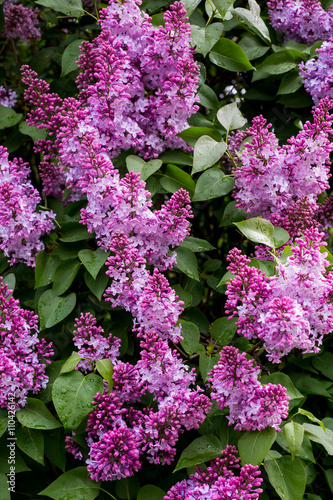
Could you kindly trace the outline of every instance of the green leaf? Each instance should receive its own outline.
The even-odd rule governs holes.
[[[47,430],[54,429],[62,426],[53,416],[44,404],[43,402],[38,399],[34,398],[27,398],[27,404],[21,409],[17,411],[16,415],[18,420],[23,426],[34,429]]]
[[[213,89],[207,85],[203,84],[202,84],[198,92],[199,101],[201,105],[209,109],[214,109],[214,110],[219,108],[219,102],[217,97]],[[204,123],[206,123],[206,118],[202,117],[200,117],[201,121],[203,122],[193,123],[198,125],[202,124],[204,127]],[[196,118],[199,118],[198,115]]]
[[[0,437],[2,436],[7,429],[8,425],[8,412],[2,409],[0,409]]]
[[[92,402],[97,392],[103,393],[104,387],[102,378],[95,374],[89,374],[85,376],[79,371],[74,370],[59,377],[54,381],[52,392],[53,403],[60,419],[66,428],[72,430],[77,428],[83,419],[92,409]]]
[[[182,328],[181,334],[184,339],[179,342],[185,351],[190,356],[195,353],[199,343],[200,339],[200,335],[199,328],[194,323],[185,321],[180,319],[180,323]]]
[[[289,241],[290,237],[289,233],[284,229],[281,227],[274,227],[274,231],[273,238],[275,248],[278,248],[283,245],[288,241]]]
[[[177,191],[182,188],[188,191],[192,198],[195,188],[195,183],[192,179],[190,175],[185,172],[178,167],[174,165],[167,165],[165,173],[160,179],[160,183],[163,188],[167,191],[173,193]]]
[[[100,248],[94,251],[89,249],[86,249],[79,251],[78,256],[80,260],[85,267],[95,280],[97,276],[102,267],[105,263],[110,254],[109,250],[107,252]]]
[[[177,255],[177,263],[176,267],[185,274],[194,280],[199,281],[198,266],[197,260],[195,254],[190,249],[183,247],[178,247],[176,251]]]
[[[3,473],[0,473],[0,490],[2,493],[2,500],[11,500],[11,495],[9,487],[12,485],[9,483],[10,479],[10,477],[9,477]],[[15,482],[14,480],[14,484],[15,486]]]
[[[310,412],[301,408],[299,408],[297,413],[305,416],[311,421],[320,425],[323,430],[326,431],[326,429],[324,423],[316,417]]]
[[[274,228],[272,224],[267,220],[258,217],[235,223],[234,224],[245,236],[247,238],[252,242],[266,245],[274,249]]]
[[[194,252],[204,252],[216,249],[207,241],[202,239],[189,236],[187,236],[183,242],[179,245],[182,247],[188,248]]]
[[[62,56],[61,65],[62,70],[61,75],[62,77],[70,73],[75,70],[78,70],[77,61],[81,53],[80,48],[83,40],[79,39],[69,44],[65,49]]]
[[[220,441],[216,436],[212,435],[205,435],[194,440],[182,453],[174,471],[175,472],[183,468],[195,466],[218,457],[220,457],[222,449],[222,445]]]
[[[229,193],[233,188],[235,183],[234,178],[226,175],[218,168],[210,168],[201,175],[198,180],[196,186],[194,195],[192,199],[194,201],[204,201],[223,196]]]
[[[102,268],[95,279],[86,271],[84,276],[85,282],[88,287],[92,292],[98,299],[99,300],[101,300],[104,292],[107,286],[109,280],[109,276],[105,274],[105,268]]]
[[[228,134],[230,130],[239,129],[247,122],[239,110],[236,102],[234,102],[225,106],[224,106],[218,110],[217,115],[217,119],[226,130]]]
[[[83,9],[81,0],[35,0],[36,3],[52,9],[56,11],[72,17],[79,17],[85,13]]]
[[[250,61],[254,59],[259,58],[266,54],[271,47],[262,44],[258,37],[247,32],[242,38],[238,44],[244,51],[246,55]]]
[[[331,380],[333,380],[333,354],[330,352],[324,352],[321,356],[317,356],[313,357],[312,361],[312,365],[313,365],[315,369],[322,373],[323,375]]]
[[[270,482],[282,500],[302,500],[306,485],[306,473],[302,461],[298,458],[293,459],[290,457],[284,456],[282,457],[265,460],[264,467]]]
[[[45,250],[41,250],[38,254],[36,258],[35,277],[35,288],[45,286],[52,282],[55,272],[61,261],[59,257],[52,254],[47,254]]]
[[[8,290],[12,290],[13,291],[15,290],[16,278],[14,273],[10,273],[3,277],[2,283],[8,285]]]
[[[302,78],[299,74],[299,69],[294,69],[296,70],[292,71],[283,77],[281,83],[277,92],[277,95],[290,94],[294,93],[296,91],[302,86],[303,82]]]
[[[241,459],[242,464],[260,465],[275,441],[277,432],[271,427],[267,427],[260,431],[246,431],[240,438],[237,445]]]
[[[201,136],[195,144],[194,151],[193,164],[192,175],[198,172],[205,170],[218,162],[226,150],[228,145],[224,142],[217,142],[209,136]]]
[[[235,318],[233,318],[229,321],[227,317],[222,317],[215,320],[211,327],[210,333],[211,337],[215,340],[222,346],[228,345],[234,336],[237,330],[237,326],[234,323],[238,320]]]
[[[304,422],[303,426],[305,430],[305,434],[310,440],[320,444],[324,447],[329,455],[333,455],[333,432],[329,429],[324,430],[318,425],[316,425],[305,423]]]
[[[327,398],[331,398],[331,394],[327,391],[325,383],[313,377],[305,375],[307,376],[303,376],[296,381],[295,382],[296,387],[301,391],[307,394],[313,394],[323,396]]]
[[[88,240],[93,238],[94,234],[88,232],[85,226],[77,222],[68,222],[63,225],[61,229],[62,233],[62,237],[58,239],[64,242],[74,242],[88,239]]]
[[[333,469],[327,469],[329,470],[324,470],[325,477],[331,491],[333,494]]]
[[[41,430],[33,429],[26,427],[16,430],[16,436],[17,440],[16,443],[19,448],[31,458],[44,466],[44,439],[43,434]]]
[[[212,355],[207,354],[206,352],[201,352],[199,358],[199,368],[203,381],[206,382],[208,377],[208,374],[212,369],[218,362],[220,358],[220,354]],[[202,347],[204,346],[199,346]]]
[[[35,143],[38,140],[42,139],[46,139],[48,133],[47,129],[39,129],[35,126],[30,126],[26,121],[22,121],[19,125],[18,129],[21,134],[27,135],[32,138],[32,139]]]
[[[54,274],[53,280],[52,291],[54,296],[58,296],[64,293],[70,286],[74,280],[82,264],[76,259],[67,259],[60,264],[57,268]]]
[[[98,359],[96,362],[96,368],[97,370],[103,378],[108,384],[109,391],[109,393],[113,386],[113,365],[110,359],[104,358],[106,359]]]
[[[76,302],[76,297],[75,293],[71,293],[63,297],[54,296],[52,290],[47,290],[40,296],[38,304],[38,311],[40,322],[40,330],[44,330],[46,328],[50,328],[55,325],[59,323],[71,313],[75,306]]]
[[[302,445],[304,436],[304,427],[300,424],[293,421],[286,423],[283,427],[283,434],[286,441],[288,445],[288,447],[293,459],[294,459]]]
[[[214,46],[209,54],[209,58],[212,62],[218,66],[233,72],[239,72],[246,71],[254,69],[244,52],[235,42],[226,38],[222,38]]]
[[[165,496],[165,492],[160,488],[156,486],[152,485],[144,485],[139,491],[137,496],[137,500],[162,500]]]
[[[218,11],[222,18],[223,19],[225,19],[226,14],[230,8],[233,4],[235,0],[213,0],[213,3]]]
[[[257,69],[265,72],[271,75],[275,75],[287,72],[295,68],[297,65],[293,51],[289,49],[285,49],[274,53],[267,57],[261,64],[257,66]]]
[[[163,161],[163,163],[172,163],[192,166],[193,162],[193,158],[180,151],[172,150],[164,152],[162,155],[160,155],[159,159]]]
[[[177,135],[182,138],[189,146],[194,147],[197,139],[204,135],[207,135],[213,138],[215,141],[220,142],[222,137],[220,133],[214,128],[202,127],[189,127]]]
[[[69,373],[70,372],[74,370],[81,360],[82,359],[78,353],[74,351],[61,367],[59,374]]]
[[[239,222],[245,219],[247,215],[246,213],[239,209],[234,206],[239,202],[235,201],[229,202],[225,209],[220,223],[220,227],[223,226],[230,226],[235,222]]]
[[[191,15],[199,4],[200,4],[201,0],[185,0],[183,1],[187,14],[187,16],[190,17]]]
[[[63,428],[45,433],[44,450],[45,456],[64,473],[66,466],[66,456],[67,454],[65,448],[65,438]]]
[[[142,158],[135,155],[131,155],[126,158],[126,162],[127,170],[136,173],[140,173],[140,179],[144,181],[148,179],[152,175],[160,168],[163,163],[161,159],[150,160],[149,162],[145,162]]]
[[[192,40],[197,52],[201,53],[205,57],[211,49],[216,43],[220,38],[223,31],[223,24],[219,22],[219,23],[210,24],[209,26],[205,27],[201,27],[194,25],[191,26],[191,32]]]
[[[13,109],[0,105],[0,129],[3,129],[11,127],[15,125],[20,122],[20,121],[23,116],[24,115],[20,113],[16,113]]]
[[[249,10],[242,8],[231,9],[231,12],[234,18],[247,26],[252,32],[256,34],[266,42],[269,43],[271,42],[268,29],[266,25],[260,16],[260,7],[252,0],[250,0],[249,3],[252,8]]]
[[[99,484],[91,480],[86,467],[82,466],[68,471],[63,474],[42,491],[38,494],[47,496],[55,500],[94,500],[99,495],[100,491]]]
[[[115,487],[115,491],[118,498],[122,500],[131,500],[137,498],[137,495],[140,488],[140,483],[137,477],[127,477],[116,481]]]

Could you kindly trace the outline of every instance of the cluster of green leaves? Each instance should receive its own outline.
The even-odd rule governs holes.
[[[327,337],[320,355],[291,353],[277,369],[260,357],[263,369],[262,383],[280,383],[286,387],[290,398],[289,415],[278,434],[274,429],[240,432],[228,426],[227,413],[214,406],[199,430],[185,433],[179,442],[176,466],[164,467],[145,464],[137,476],[101,485],[90,480],[87,470],[64,452],[64,436],[74,431],[86,459],[88,450],[84,439],[87,416],[95,393],[102,390],[104,379],[112,384],[112,366],[102,359],[95,372],[86,376],[75,370],[80,358],[73,351],[72,336],[75,318],[82,312],[92,312],[106,332],[111,332],[121,339],[120,353],[128,362],[135,362],[139,355],[137,343],[132,333],[132,317],[121,309],[112,310],[102,297],[108,282],[105,264],[108,255],[98,248],[94,237],[79,223],[80,211],[86,202],[74,202],[65,207],[58,201],[49,198],[46,203],[57,215],[57,228],[45,238],[46,249],[38,254],[34,271],[21,264],[10,266],[3,256],[0,260],[0,271],[23,307],[32,309],[39,314],[41,335],[54,343],[56,354],[47,371],[50,380],[46,389],[28,399],[26,406],[17,412],[16,445],[17,492],[11,498],[52,498],[56,500],[88,500],[112,498],[119,500],[161,500],[171,486],[191,474],[197,466],[217,457],[227,444],[236,445],[243,463],[261,465],[264,491],[259,499],[308,500],[330,500],[333,492],[333,366],[332,339]],[[262,113],[274,126],[280,140],[288,138],[310,114],[311,100],[304,90],[297,69],[298,63],[313,57],[317,44],[311,47],[291,42],[286,43],[269,26],[265,2],[248,1],[218,0],[184,0],[190,19],[193,42],[201,68],[199,94],[201,110],[189,119],[189,127],[179,135],[193,148],[193,154],[180,151],[166,151],[157,160],[146,161],[129,151],[114,160],[122,175],[127,171],[141,172],[156,208],[171,193],[183,187],[190,193],[194,214],[191,234],[177,249],[177,266],[168,273],[168,278],[177,294],[184,303],[184,311],[180,318],[184,340],[178,346],[184,361],[197,370],[199,384],[205,385],[208,373],[218,361],[221,348],[231,343],[242,351],[252,351],[255,345],[237,334],[236,319],[228,321],[224,313],[226,284],[231,276],[227,271],[225,256],[234,245],[250,253],[255,242],[267,245],[273,254],[288,240],[288,233],[260,218],[246,220],[246,214],[236,208],[231,196],[235,181],[226,166],[230,160],[228,139],[231,132],[245,127],[255,115]],[[42,33],[42,39],[29,44],[2,42],[0,81],[19,92],[19,101],[15,109],[0,107],[0,141],[14,156],[21,156],[32,165],[35,186],[40,187],[37,165],[41,158],[32,151],[33,141],[45,137],[43,131],[27,125],[18,63],[27,63],[51,84],[51,89],[62,97],[76,96],[77,61],[81,40],[92,40],[99,29],[95,10],[86,11],[80,0],[38,0],[24,5],[39,4]],[[7,413],[0,410],[0,489],[3,500],[10,499],[7,487],[8,455],[6,444]],[[163,12],[171,2],[167,0],[147,0],[141,5],[151,16],[155,26],[163,22]],[[272,276],[275,264],[252,259],[250,263]],[[288,246],[279,258],[288,255]]]

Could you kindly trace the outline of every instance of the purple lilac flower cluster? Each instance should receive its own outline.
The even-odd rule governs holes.
[[[332,66],[333,58],[333,37],[330,37],[329,40],[324,42],[321,47],[315,50],[319,54],[317,58],[311,58],[306,63],[302,62],[299,66],[304,86],[307,92],[309,92],[315,104],[318,104],[320,100],[325,97],[333,98],[333,70]]]
[[[22,67],[23,81],[28,87],[24,96],[35,108],[29,115],[29,124],[48,129],[50,138],[36,142],[34,150],[43,152],[42,178],[45,192],[59,197],[64,186],[76,188],[80,197],[80,179],[83,173],[82,158],[100,155],[107,164],[123,150],[133,149],[145,158],[156,157],[167,148],[187,148],[186,143],[176,135],[188,126],[186,119],[199,108],[194,104],[198,86],[199,68],[193,58],[193,50],[190,46],[190,26],[187,22],[186,12],[181,2],[175,2],[165,14],[165,27],[154,28],[148,16],[139,9],[140,0],[126,0],[122,2],[112,0],[109,7],[101,11],[101,34],[92,42],[83,42],[81,48],[82,53],[78,61],[80,72],[77,81],[80,91],[77,98],[60,99],[58,95],[50,93],[48,83],[38,79],[37,74],[26,66]]]
[[[50,232],[53,227],[52,219],[56,216],[51,212],[37,212],[36,208],[41,199],[39,193],[32,185],[28,177],[30,170],[27,164],[20,159],[8,160],[8,153],[5,147],[0,147],[0,249],[4,251],[5,256],[10,257],[10,262],[14,263],[21,260],[30,266],[35,266],[35,258],[38,252],[44,248],[43,244],[40,240],[42,234]]]
[[[5,88],[2,84],[0,87],[0,105],[7,107],[12,108],[16,105],[17,100],[17,96],[18,97],[16,92],[10,89]]]
[[[318,40],[328,40],[333,34],[332,22],[333,14],[332,5],[326,13],[319,0],[271,0],[267,2],[272,26],[279,32],[285,35],[286,40],[293,40],[297,42],[304,43],[309,45]]]
[[[241,154],[240,162],[234,170],[235,178],[235,186],[234,197],[239,202],[237,206],[254,216],[261,215],[269,219],[274,214],[281,214],[298,200],[307,196],[309,204],[316,204],[317,196],[329,187],[328,180],[330,176],[330,153],[333,149],[333,145],[331,141],[333,117],[329,112],[333,105],[333,101],[326,98],[321,100],[318,106],[313,109],[314,123],[306,122],[303,129],[296,136],[289,139],[287,145],[280,147],[274,134],[269,131],[270,126],[262,116],[254,118],[252,126],[248,130],[252,137],[251,143],[245,143],[245,148]]]
[[[78,353],[82,359],[75,369],[79,369],[85,373],[92,371],[95,367],[96,360],[101,359],[109,359],[113,364],[119,355],[119,347],[121,340],[111,334],[106,339],[103,335],[104,331],[102,327],[96,327],[97,321],[90,313],[81,314],[80,318],[76,318],[73,334],[75,335],[73,339],[74,345],[79,349]]]
[[[291,247],[291,256],[287,257],[286,262],[277,264],[277,276],[269,277],[260,271],[248,266],[250,260],[241,255],[240,249],[233,249],[229,254],[228,259],[230,263],[228,269],[235,277],[231,279],[227,286],[227,295],[226,310],[230,318],[238,315],[238,332],[248,338],[256,337],[262,340],[270,361],[277,363],[294,348],[307,352],[318,352],[324,336],[333,330],[333,307],[332,303],[333,285],[333,271],[325,272],[328,265],[326,258],[327,254],[321,250],[327,244],[322,241],[324,234],[318,232],[317,228],[305,229],[303,238],[296,238]]]
[[[14,396],[16,406],[21,408],[25,405],[28,392],[38,393],[42,389],[46,388],[48,378],[45,374],[45,363],[50,363],[48,358],[53,355],[50,343],[38,339],[38,317],[31,312],[20,308],[19,302],[12,297],[12,290],[8,290],[8,285],[3,283],[4,278],[0,277],[0,375],[0,408],[7,408],[8,400]]]
[[[9,37],[27,42],[34,39],[39,39],[41,35],[40,29],[38,26],[39,22],[37,18],[39,11],[37,8],[25,7],[20,4],[16,5],[13,0],[3,0],[4,28],[2,34],[3,37]]]
[[[187,480],[183,480],[172,487],[164,498],[164,500],[212,500],[229,499],[256,500],[259,498],[259,494],[263,491],[260,487],[262,481],[258,467],[247,464],[242,467],[239,465],[240,460],[237,456],[237,451],[235,447],[229,445],[221,452],[222,457],[211,461],[210,465],[204,472],[200,467],[196,469],[195,473],[190,475]]]
[[[216,400],[219,408],[229,407],[230,412],[228,417],[229,425],[235,424],[235,430],[261,430],[268,426],[272,427],[279,431],[279,426],[283,418],[286,418],[288,414],[288,403],[289,399],[286,395],[286,388],[279,385],[275,385],[270,383],[266,385],[261,385],[258,379],[260,370],[258,366],[253,366],[253,362],[246,359],[246,353],[240,353],[237,348],[231,346],[227,346],[222,349],[220,359],[218,363],[209,374],[209,380],[212,385],[212,398]]]

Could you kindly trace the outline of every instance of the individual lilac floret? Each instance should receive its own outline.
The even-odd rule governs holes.
[[[164,500],[219,500],[223,499],[256,500],[259,498],[259,494],[263,491],[260,487],[262,480],[258,466],[253,466],[246,463],[242,468],[239,464],[240,460],[237,456],[237,451],[235,447],[229,445],[221,452],[222,457],[211,461],[209,467],[203,471],[201,467],[197,468],[194,474],[191,474],[187,480],[183,480],[172,487],[164,498]]]
[[[268,426],[273,427],[278,431],[283,418],[286,418],[288,414],[288,403],[289,399],[286,395],[286,389],[280,385],[269,384],[263,387],[258,380],[258,376],[260,371],[259,367],[253,367],[253,361],[246,361],[246,353],[241,353],[235,348],[231,346],[227,346],[222,349],[220,359],[218,363],[208,375],[213,388],[212,398],[216,400],[219,408],[229,407],[230,413],[227,417],[229,421],[229,425],[235,424],[235,430],[262,430]]]
[[[76,318],[76,322],[74,326],[75,330],[73,332],[74,336],[73,341],[75,346],[79,349],[78,353],[82,359],[79,363],[76,368],[81,370],[85,373],[93,370],[98,359],[109,359],[113,364],[119,355],[119,348],[121,341],[120,339],[110,334],[108,338],[103,337],[104,331],[102,327],[96,327],[97,321],[90,313],[81,314],[80,319]]]
[[[21,159],[8,160],[8,153],[6,149],[0,146],[0,249],[4,251],[5,256],[10,257],[10,263],[12,264],[18,261],[24,262],[30,266],[35,266],[35,258],[38,252],[44,249],[44,244],[39,240],[44,233],[49,233],[53,227],[52,219],[56,216],[51,212],[37,212],[36,209],[41,200],[39,193],[32,185],[28,178],[29,172],[29,168],[27,164],[23,163]]]
[[[45,340],[38,340],[38,317],[31,312],[20,308],[19,302],[12,297],[12,291],[8,289],[8,285],[3,285],[3,278],[0,277],[0,371],[0,408],[7,408],[8,398],[14,397],[16,407],[24,407],[29,390],[37,394],[41,389],[46,389],[48,378],[45,374],[45,363],[50,363],[48,358],[53,355],[51,343],[47,344]]]
[[[30,7],[25,7],[19,4],[17,5],[10,3],[6,0],[3,1],[4,24],[4,28],[2,34],[2,36],[21,40],[25,42],[35,39],[39,39],[41,35],[40,29],[38,26],[39,22],[37,18],[39,11],[38,9],[33,9]]]
[[[139,453],[137,439],[134,433],[126,427],[117,427],[104,433],[99,441],[91,445],[89,455],[90,458],[87,461],[87,469],[90,474],[91,479],[97,481],[112,481],[131,476],[141,468],[141,463],[139,460]]]
[[[5,88],[2,84],[0,87],[0,105],[10,108],[12,108],[16,105],[18,97],[16,92],[10,89]]]
[[[315,50],[319,54],[317,58],[311,58],[306,63],[302,62],[299,66],[304,86],[307,92],[309,92],[316,106],[322,98],[327,97],[333,100],[333,69],[332,65],[333,61],[333,36],[328,41],[324,42],[320,47]]]
[[[323,8],[319,0],[270,0],[267,4],[269,8],[269,14],[272,26],[279,32],[285,35],[285,40],[292,40],[309,45],[313,44],[316,40],[326,40],[333,34],[332,23],[332,7],[327,13]]]

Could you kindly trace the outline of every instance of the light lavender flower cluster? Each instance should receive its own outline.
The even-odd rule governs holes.
[[[322,98],[326,97],[333,98],[333,37],[330,37],[329,40],[324,42],[321,47],[316,49],[319,57],[309,59],[306,63],[302,62],[299,66],[304,86],[307,92],[309,92],[316,106]]]
[[[40,202],[41,198],[38,192],[32,185],[28,177],[30,170],[27,164],[20,159],[9,160],[6,148],[0,146],[0,249],[4,251],[4,255],[10,258],[10,263],[23,262],[30,266],[34,266],[37,253],[44,248],[44,244],[39,240],[44,233],[49,233],[53,227],[52,219],[56,216],[51,212],[37,212],[37,206]]]
[[[321,248],[327,244],[322,241],[324,235],[315,228],[305,230],[303,238],[296,238],[291,248],[292,255],[287,258],[285,263],[279,263],[277,267],[277,276],[269,277],[257,269],[248,266],[250,261],[236,248],[229,253],[228,259],[230,263],[228,269],[235,277],[231,279],[227,286],[227,295],[226,310],[230,317],[238,316],[237,324],[238,332],[248,338],[260,338],[268,354],[268,359],[274,363],[280,362],[282,357],[288,354],[293,349],[299,349],[303,352],[318,352],[324,336],[331,332],[333,328],[333,307],[332,303],[333,285],[333,271],[325,272],[328,265],[325,252]]]
[[[318,195],[330,187],[328,181],[330,174],[330,154],[333,149],[332,138],[332,130],[333,116],[328,113],[333,106],[333,102],[326,98],[320,101],[318,106],[313,109],[314,123],[306,122],[303,129],[296,136],[289,139],[286,145],[280,147],[274,134],[269,131],[270,126],[262,116],[254,117],[252,126],[247,130],[252,137],[250,142],[245,144],[245,148],[241,153],[239,164],[234,170],[235,178],[234,198],[239,202],[237,206],[254,216],[261,215],[269,219],[274,214],[281,214],[298,200],[306,196],[309,203],[316,204]]]
[[[12,108],[16,105],[17,99],[17,93],[11,89],[7,89],[2,84],[0,87],[0,105],[7,107]]]
[[[327,13],[323,8],[319,0],[271,0],[267,2],[272,26],[279,32],[285,35],[285,39],[307,44],[309,45],[318,40],[328,40],[333,34],[333,26],[332,22],[333,16],[333,10],[331,5]]]
[[[228,499],[255,500],[259,499],[259,494],[263,491],[260,487],[262,481],[258,467],[247,464],[242,467],[239,464],[240,460],[237,456],[237,451],[235,447],[229,445],[221,452],[222,457],[211,461],[210,466],[204,471],[199,467],[186,481],[185,479],[173,486],[164,497],[164,500],[215,500]]]
[[[12,291],[8,289],[8,285],[3,283],[4,278],[0,277],[0,408],[6,408],[8,403],[14,395],[15,403],[18,408],[24,406],[29,392],[38,393],[41,389],[45,389],[49,378],[45,374],[45,363],[50,363],[48,358],[53,355],[51,343],[47,343],[45,339],[38,340],[38,317],[31,312],[20,308],[18,301],[13,298]]]

